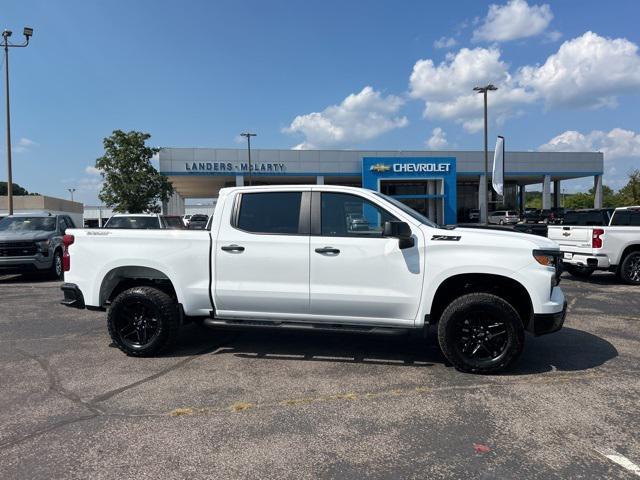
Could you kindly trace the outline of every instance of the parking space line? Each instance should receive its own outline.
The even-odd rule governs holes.
[[[611,449],[600,449],[596,448],[595,451],[602,455],[611,461],[624,468],[639,477],[640,477],[640,466],[634,463],[627,458],[615,451]]]

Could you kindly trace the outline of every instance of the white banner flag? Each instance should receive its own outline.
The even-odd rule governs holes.
[[[494,158],[492,180],[492,184],[494,189],[499,195],[503,196],[504,174],[504,137],[498,136],[497,140],[494,154]]]

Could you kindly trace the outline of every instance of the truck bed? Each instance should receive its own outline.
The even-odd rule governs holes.
[[[210,250],[211,240],[209,231],[165,230],[72,229],[66,232],[75,237],[74,243],[69,247],[71,269],[65,275],[65,281],[78,285],[83,293],[85,304],[91,307],[103,307],[106,300],[105,295],[110,282],[115,281],[125,268],[130,273],[132,269],[139,269],[140,277],[146,277],[155,270],[158,281],[168,277],[174,286],[178,302],[185,306],[187,315],[208,315],[211,309],[210,293]]]

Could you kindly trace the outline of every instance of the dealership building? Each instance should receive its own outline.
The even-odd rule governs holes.
[[[175,192],[171,199],[163,205],[164,214],[181,215],[185,213],[185,200],[191,198],[216,198],[221,188],[231,186],[257,185],[322,184],[358,186],[375,190],[394,197],[439,223],[448,224],[466,221],[470,210],[481,208],[485,200],[484,151],[407,151],[297,150],[251,149],[251,170],[246,149],[186,148],[164,148],[159,152],[160,172],[172,182]],[[603,153],[594,152],[507,152],[505,153],[504,196],[499,196],[490,188],[489,210],[523,210],[527,185],[542,184],[543,208],[560,207],[561,181],[591,177],[595,188],[594,207],[602,207]],[[490,171],[493,157],[491,151],[489,155]]]

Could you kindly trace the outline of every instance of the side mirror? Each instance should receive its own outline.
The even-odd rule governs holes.
[[[409,248],[415,245],[410,226],[406,222],[398,221],[388,221],[384,223],[383,234],[384,237],[399,238],[399,248],[402,249]]]

